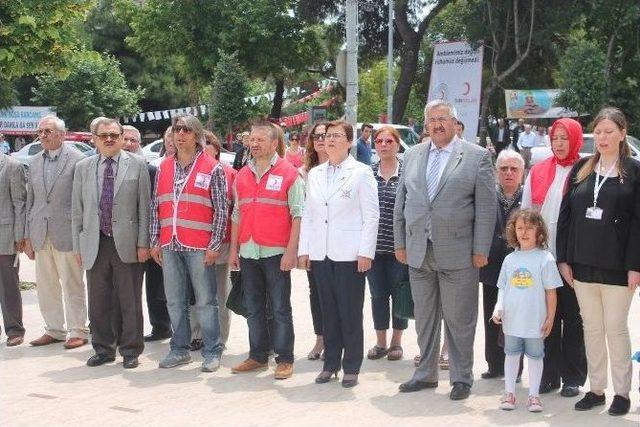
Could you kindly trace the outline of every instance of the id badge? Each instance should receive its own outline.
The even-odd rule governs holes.
[[[282,186],[283,180],[283,176],[274,175],[270,174],[268,177],[268,180],[266,184],[266,189],[272,191],[280,191]]]
[[[195,187],[201,189],[208,189],[209,186],[211,181],[211,175],[203,173],[198,173],[196,176],[194,184]]]
[[[600,220],[602,219],[603,211],[601,208],[597,207],[588,207],[586,211],[586,218],[592,219],[595,220]]]

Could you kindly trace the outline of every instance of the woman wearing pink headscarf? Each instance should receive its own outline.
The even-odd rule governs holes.
[[[550,251],[556,256],[556,233],[561,203],[567,184],[567,178],[574,164],[580,159],[579,152],[583,144],[582,126],[576,121],[567,117],[555,121],[549,134],[553,156],[533,166],[526,180],[522,200],[522,208],[539,208],[548,228]],[[539,393],[547,393],[560,387],[562,378],[562,387],[561,396],[572,397],[579,395],[579,387],[585,384],[587,369],[582,321],[575,292],[571,286],[565,283],[563,287],[557,289],[558,301],[554,325],[550,335],[545,339],[545,348],[544,369]]]

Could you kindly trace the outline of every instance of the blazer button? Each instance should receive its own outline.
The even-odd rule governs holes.
[[[328,222],[328,220],[325,220],[325,224],[329,223]]]

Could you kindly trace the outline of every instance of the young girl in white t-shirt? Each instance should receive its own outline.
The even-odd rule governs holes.
[[[513,213],[507,224],[506,237],[508,244],[517,250],[508,255],[503,262],[497,285],[499,289],[498,298],[492,318],[496,324],[502,324],[505,340],[504,346],[505,356],[505,392],[501,400],[500,409],[512,410],[516,407],[515,386],[522,354],[526,354],[528,362],[529,380],[529,394],[527,407],[530,412],[540,412],[543,408],[539,396],[539,390],[543,369],[544,347],[544,338],[548,336],[553,326],[557,300],[555,288],[562,287],[562,282],[553,255],[546,249],[548,236],[543,218],[536,210],[524,209]]]

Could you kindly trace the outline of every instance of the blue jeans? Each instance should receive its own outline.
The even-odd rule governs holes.
[[[203,357],[220,356],[222,349],[220,338],[220,328],[218,314],[218,304],[216,296],[217,291],[215,266],[204,266],[204,251],[175,251],[163,249],[163,265],[164,283],[167,305],[173,331],[173,335],[170,342],[170,347],[172,351],[184,354],[190,352],[191,332],[189,318],[189,292],[188,279],[190,279],[195,295],[195,304],[192,308],[199,319],[204,343],[202,353]]]
[[[530,359],[540,359],[544,357],[544,338],[522,338],[509,335],[505,335],[504,348],[505,355],[516,355],[525,353]]]
[[[265,308],[268,300],[271,304],[271,309],[273,314],[271,339],[276,355],[276,363],[293,363],[294,333],[290,298],[291,294],[291,281],[290,272],[280,271],[280,262],[282,255],[272,256],[272,257],[257,259],[240,258],[241,278],[242,288],[244,292],[244,300],[249,316],[247,320],[249,330],[250,352],[249,357],[257,362],[264,363],[268,362],[269,342],[269,335],[267,316]]]
[[[394,254],[390,253],[382,253],[376,252],[371,268],[367,274],[371,295],[372,311],[375,330],[380,331],[389,329],[390,307],[390,297],[392,300],[393,290],[394,286],[400,282],[409,280],[408,266],[397,261]],[[408,320],[399,318],[392,316],[394,330],[403,330],[408,328]]]

